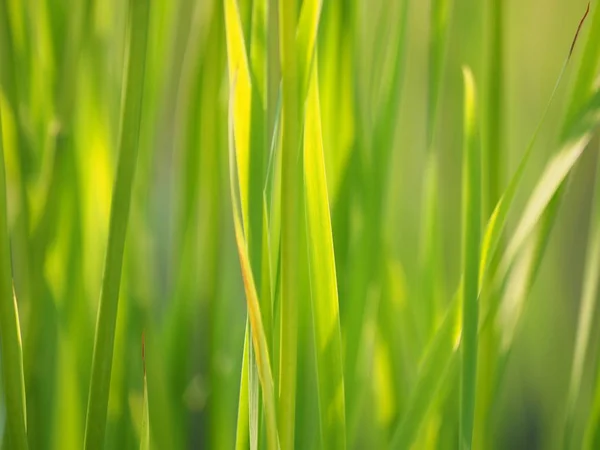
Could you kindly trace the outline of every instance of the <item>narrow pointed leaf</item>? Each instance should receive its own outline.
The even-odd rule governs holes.
[[[304,172],[306,215],[312,312],[315,337],[318,383],[319,405],[323,447],[330,449],[342,449],[346,448],[345,402],[338,295],[332,232],[322,140],[320,108],[316,64],[312,73],[307,103],[304,136]]]
[[[6,405],[8,442],[11,448],[18,450],[23,450],[28,448],[26,420],[24,375],[23,370],[23,358],[19,318],[17,303],[13,291],[11,264],[10,242],[8,232],[7,199],[5,161],[2,138],[2,121],[0,116],[0,334],[2,365],[2,378]]]
[[[231,88],[234,93],[230,102],[229,115],[229,164],[230,186],[236,242],[239,257],[246,296],[251,339],[264,399],[267,422],[267,436],[269,449],[275,449],[279,448],[274,392],[274,386],[268,345],[263,325],[259,301],[250,263],[247,246],[238,209],[238,197],[235,184],[235,160],[234,115],[235,89]]]
[[[481,206],[481,170],[480,151],[477,141],[477,118],[475,108],[476,101],[475,94],[475,84],[470,69],[464,67],[464,115],[463,152],[463,179],[462,270],[463,274],[462,319],[463,327],[461,347],[462,364],[461,375],[460,438],[460,448],[470,449],[472,444],[476,385],[478,338],[478,266],[480,246]]]

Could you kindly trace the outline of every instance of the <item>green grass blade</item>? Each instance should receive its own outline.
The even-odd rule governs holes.
[[[98,313],[86,423],[85,443],[84,447],[88,450],[103,448],[105,430],[117,310],[125,241],[131,200],[133,182],[137,160],[144,80],[149,9],[149,0],[130,0],[130,41],[126,83],[124,93],[125,97],[119,151],[119,158],[112,199],[108,244],[106,254],[103,283]]]
[[[245,46],[244,35],[240,18],[237,0],[224,0],[224,7],[227,47],[229,78],[230,85],[235,79],[235,90],[234,97],[235,145],[237,166],[242,214],[242,221],[246,238],[247,240],[249,233],[250,216],[249,203],[250,164],[251,102],[251,81]]]
[[[267,34],[269,7],[268,0],[253,0],[252,5],[252,23],[250,53],[250,64],[254,83],[253,84],[259,95],[263,108],[266,108],[267,102],[267,57],[268,49]]]
[[[313,60],[315,53],[315,48],[322,6],[322,0],[303,0],[298,25],[296,41],[298,53],[298,70],[300,85],[300,98],[304,99],[308,91],[311,77]]]
[[[504,141],[504,121],[503,108],[505,100],[504,83],[504,44],[503,39],[505,3],[501,0],[492,0],[487,1],[489,24],[487,63],[486,72],[487,83],[486,90],[487,96],[485,105],[484,162],[486,176],[485,183],[485,189],[486,197],[484,203],[486,220],[490,217],[492,210],[500,197],[503,173]]]
[[[508,244],[500,270],[513,260],[534,228],[546,207],[577,161],[591,138],[590,134],[584,136],[580,139],[567,146],[550,161],[532,194],[518,225]]]
[[[242,274],[246,296],[251,339],[264,399],[267,422],[267,437],[269,449],[278,449],[279,445],[274,392],[274,386],[268,344],[264,329],[260,306],[253,275],[251,269],[247,246],[238,209],[238,197],[235,184],[235,157],[236,153],[235,146],[234,119],[235,91],[232,87],[232,95],[230,100],[229,117],[229,160],[230,186],[236,242]]]
[[[10,243],[8,232],[7,200],[5,162],[2,138],[1,121],[0,117],[0,339],[2,351],[2,371],[4,392],[6,401],[8,441],[11,449],[22,450],[28,448],[26,422],[24,377],[23,368],[23,359],[18,311],[16,299],[13,292],[13,285],[12,281]]]
[[[313,323],[315,336],[320,419],[323,447],[330,449],[344,449],[346,445],[345,403],[338,294],[332,233],[322,139],[317,71],[315,66],[312,72],[306,111],[304,137],[304,171],[306,216]]]
[[[467,68],[463,68],[464,84],[465,88],[463,150],[463,190],[462,261],[463,283],[462,309],[463,337],[461,345],[462,361],[461,379],[460,448],[471,448],[473,434],[477,365],[478,333],[478,266],[480,246],[481,222],[481,166],[479,146],[477,140],[477,125],[475,89],[475,85],[471,71]]]
[[[293,0],[279,0],[279,10],[280,56],[282,80],[282,134],[281,199],[281,295],[280,315],[281,319],[278,420],[282,449],[293,448],[294,441],[296,410],[296,394],[299,314],[298,310],[300,282],[299,268],[300,256],[299,244],[301,228],[300,205],[301,194],[300,173],[298,162],[300,137],[301,103],[300,93],[301,79],[299,75],[298,47],[296,43],[297,15],[297,2]]]
[[[503,292],[507,280],[521,255],[525,246],[529,243],[531,238],[539,227],[551,229],[550,225],[544,225],[548,212],[564,184],[566,178],[582,154],[592,135],[588,134],[576,141],[566,144],[562,149],[548,164],[529,200],[515,232],[510,241],[500,261],[498,270],[492,281],[484,281],[482,288],[482,294],[486,297],[491,292],[490,302],[482,319],[485,326],[494,317],[496,309],[503,300],[493,293]],[[502,344],[505,348],[512,337],[512,332],[503,338],[506,342]],[[518,308],[514,311],[520,311],[519,302],[513,299],[511,308]],[[526,298],[521,295],[520,300]]]

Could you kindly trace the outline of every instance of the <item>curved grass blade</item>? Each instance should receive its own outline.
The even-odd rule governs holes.
[[[141,119],[149,9],[149,0],[130,0],[129,8],[130,26],[130,38],[129,55],[126,68],[127,72],[124,105],[117,172],[113,191],[108,241],[101,295],[98,312],[87,413],[84,449],[91,450],[103,448],[105,431],[117,311],[125,242],[132,192],[132,188],[138,153],[139,132]]]
[[[267,421],[267,437],[269,449],[279,449],[279,443],[274,394],[274,386],[268,345],[264,330],[260,307],[254,279],[250,265],[249,257],[240,216],[238,210],[238,198],[235,183],[235,159],[234,114],[235,90],[232,89],[229,112],[229,158],[230,186],[236,242],[241,268],[246,296],[248,312],[248,317],[250,324],[250,331],[256,364],[264,398]]]
[[[512,205],[527,165],[535,147],[535,144],[557,92],[570,59],[572,53],[569,53],[564,62],[550,97],[540,119],[523,155],[515,173],[512,177],[508,186],[500,198],[493,211],[488,221],[482,243],[482,252],[479,270],[479,279],[481,284],[493,257],[497,252],[500,239],[506,223],[508,214]],[[572,49],[576,42],[577,34],[572,44]]]
[[[305,197],[312,313],[315,338],[322,444],[325,449],[344,449],[346,445],[345,402],[339,309],[335,262],[322,140],[317,69],[315,64],[312,73],[306,108],[304,138],[304,169]]]
[[[480,246],[481,208],[481,169],[480,152],[477,140],[477,125],[475,87],[473,76],[469,68],[463,68],[464,86],[464,91],[463,180],[462,271],[463,275],[462,307],[463,337],[461,345],[462,360],[461,379],[460,424],[459,442],[460,448],[471,448],[472,443],[475,402],[477,365],[478,331],[478,265]]]
[[[8,442],[11,448],[18,450],[26,450],[28,447],[26,421],[25,392],[23,366],[23,359],[20,328],[17,304],[13,291],[12,282],[10,244],[8,232],[7,199],[6,186],[5,163],[2,136],[1,115],[0,118],[0,338],[2,353],[2,372],[4,392],[6,402],[7,428]]]

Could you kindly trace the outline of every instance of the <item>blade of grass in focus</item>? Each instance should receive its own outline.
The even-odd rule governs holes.
[[[259,301],[249,259],[247,244],[244,238],[242,223],[238,209],[238,198],[235,180],[236,172],[235,167],[235,134],[234,130],[235,112],[235,83],[232,88],[234,94],[231,98],[229,112],[229,162],[230,186],[236,242],[239,257],[246,296],[251,339],[265,404],[265,411],[267,419],[267,440],[269,449],[275,449],[279,448],[279,443],[272,371],[267,340],[264,330]]]
[[[483,181],[482,218],[487,222],[501,196],[506,163],[504,115],[505,94],[504,83],[504,23],[505,3],[501,0],[490,0],[485,3],[488,32],[486,34],[487,39],[486,48],[487,52],[484,56],[486,80],[483,114],[483,142],[482,153]],[[473,446],[477,448],[485,448],[493,445],[490,430],[490,413],[495,382],[496,362],[498,339],[496,330],[490,327],[482,334],[479,347],[479,368],[477,376],[477,400],[475,412]]]
[[[462,331],[461,354],[462,358],[461,381],[460,424],[459,442],[460,448],[470,449],[472,444],[476,385],[478,338],[478,265],[480,248],[481,220],[481,165],[477,132],[477,122],[475,85],[472,74],[469,68],[463,68],[464,84],[464,122],[463,145],[463,189],[462,200],[463,204],[462,243],[462,271],[463,275],[462,306]]]
[[[124,93],[125,97],[120,139],[118,168],[113,190],[108,242],[101,295],[98,312],[86,422],[85,442],[84,447],[89,450],[102,448],[104,440],[116,320],[125,242],[130,206],[133,181],[137,159],[143,92],[149,8],[149,2],[145,0],[130,0],[129,56],[126,64],[127,80]]]
[[[304,145],[304,170],[305,196],[312,312],[315,336],[319,401],[319,410],[321,425],[322,444],[325,449],[346,449],[345,402],[338,296],[334,253],[322,140],[317,69],[315,64],[312,71],[305,116]]]
[[[300,257],[300,251],[298,247],[301,220],[299,210],[300,173],[298,167],[298,160],[300,136],[301,102],[299,95],[300,85],[298,55],[296,42],[297,12],[297,2],[293,0],[279,0],[279,36],[282,83],[282,155],[281,182],[281,268],[280,345],[278,422],[281,448],[293,448],[294,440],[296,411],[296,389],[297,371],[299,304],[298,292],[299,278],[298,273]]]
[[[8,232],[8,225],[5,164],[1,116],[0,117],[0,334],[0,340],[2,347],[2,369],[4,392],[6,403],[8,444],[16,450],[26,450],[28,446],[26,425],[25,394],[20,326],[16,299],[13,292],[12,282],[10,242]]]

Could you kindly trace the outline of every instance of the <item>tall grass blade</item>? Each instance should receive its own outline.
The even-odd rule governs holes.
[[[235,184],[235,158],[236,152],[235,148],[234,117],[235,89],[232,89],[233,94],[231,98],[229,112],[229,157],[230,185],[236,242],[241,268],[246,296],[251,339],[264,399],[267,422],[267,431],[268,449],[279,449],[279,444],[274,393],[274,386],[267,339],[264,330],[259,301],[249,259],[248,251],[238,207],[238,197]]]
[[[296,39],[298,52],[298,70],[300,85],[300,99],[304,99],[308,91],[312,76],[312,67],[315,54],[315,49],[322,6],[322,0],[303,0],[299,19]]]
[[[246,239],[248,238],[250,220],[249,201],[250,166],[251,100],[251,80],[245,46],[244,35],[236,0],[224,0],[224,8],[226,32],[229,79],[231,85],[235,79],[235,93],[229,94],[234,96],[235,144],[237,167],[242,213],[242,217]]]
[[[25,394],[21,337],[17,304],[13,291],[10,244],[8,229],[6,178],[5,163],[2,128],[0,115],[0,333],[3,385],[6,404],[8,445],[16,450],[23,450],[28,448],[26,423]]]
[[[279,38],[282,84],[282,148],[281,183],[281,257],[280,354],[278,418],[282,448],[292,448],[294,444],[296,409],[296,395],[299,309],[300,266],[301,257],[299,246],[301,227],[300,207],[301,195],[301,170],[298,166],[299,154],[301,110],[300,86],[302,81],[299,75],[298,47],[296,42],[297,18],[297,2],[293,0],[279,0]]]
[[[305,197],[312,313],[315,338],[318,381],[319,407],[323,447],[330,449],[344,449],[346,445],[345,402],[338,295],[334,253],[322,138],[317,70],[315,65],[312,72],[305,117],[304,142],[304,169]]]
[[[86,428],[84,448],[90,450],[103,448],[109,391],[118,302],[125,242],[138,149],[139,133],[141,117],[149,10],[149,0],[131,0],[129,5],[130,29],[129,55],[126,67],[127,73],[119,150],[119,158],[116,177],[113,190],[109,230],[109,237],[106,254],[102,289],[98,312],[86,422]]]
[[[462,255],[463,288],[462,303],[462,320],[463,326],[461,348],[462,363],[461,376],[460,431],[460,448],[471,448],[473,434],[477,365],[478,333],[478,265],[480,248],[481,220],[481,168],[480,151],[478,143],[475,86],[473,76],[469,68],[463,68],[465,96],[464,101],[463,165],[463,194]]]

